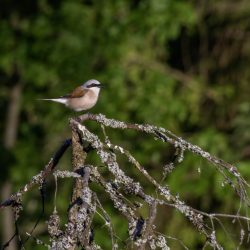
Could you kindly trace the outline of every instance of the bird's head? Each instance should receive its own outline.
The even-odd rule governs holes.
[[[102,87],[101,83],[97,80],[93,79],[86,81],[83,85],[84,88],[89,89],[100,88]]]

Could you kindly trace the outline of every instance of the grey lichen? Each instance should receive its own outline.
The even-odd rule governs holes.
[[[59,170],[55,170],[57,171],[54,171],[53,175],[60,178],[81,178],[81,175],[78,174],[74,172],[63,170],[65,171]]]
[[[49,235],[53,238],[55,237],[59,237],[62,233],[62,231],[60,229],[60,218],[56,210],[55,209],[53,213],[50,217],[48,223],[48,231]]]
[[[181,241],[173,237],[161,235],[158,231],[154,222],[157,212],[157,206],[167,206],[180,212],[193,225],[195,230],[206,237],[205,247],[209,243],[214,249],[223,250],[216,237],[216,226],[212,220],[220,221],[219,216],[231,218],[248,222],[250,220],[247,216],[214,214],[209,214],[190,207],[176,195],[171,192],[171,187],[153,178],[149,171],[127,150],[121,146],[113,144],[105,131],[105,127],[110,127],[116,129],[131,129],[152,135],[153,138],[172,145],[176,149],[173,162],[166,163],[162,170],[162,180],[176,168],[184,159],[184,152],[190,152],[203,158],[215,165],[216,169],[224,178],[223,183],[229,184],[240,198],[240,202],[245,205],[249,204],[246,188],[250,186],[241,175],[236,167],[214,156],[197,146],[192,144],[177,136],[168,130],[147,124],[131,124],[107,118],[103,114],[96,115],[87,113],[75,119],[69,119],[72,132],[73,171],[54,171],[54,167],[67,147],[71,144],[70,139],[66,141],[55,158],[53,157],[41,172],[33,177],[33,179],[1,205],[1,207],[12,206],[17,221],[22,209],[22,198],[24,193],[29,191],[33,186],[37,185],[42,193],[45,179],[52,172],[56,178],[74,178],[74,185],[72,198],[68,211],[68,220],[64,227],[60,226],[60,216],[55,209],[48,221],[48,232],[50,236],[50,246],[44,244],[50,249],[56,250],[61,249],[68,249],[72,250],[79,246],[85,249],[102,249],[95,242],[92,226],[94,215],[100,216],[104,221],[104,225],[108,230],[112,245],[112,250],[120,249],[118,243],[119,239],[116,235],[112,223],[112,219],[103,207],[97,195],[89,184],[89,180],[98,185],[108,196],[119,213],[128,221],[128,233],[131,245],[139,249],[160,249],[169,250],[167,239]],[[108,179],[101,174],[99,167],[84,164],[87,153],[83,147],[82,141],[89,143],[91,149],[95,151],[99,157],[102,164],[112,177]],[[144,176],[146,181],[155,189],[155,194],[148,193],[137,177],[130,177],[120,166],[117,155],[123,155],[127,160],[129,167],[134,166],[138,176]],[[84,120],[93,120],[101,124],[104,137],[104,142],[95,134],[89,131],[87,127],[81,124]],[[245,236],[245,229],[241,226],[239,245],[243,244]],[[144,219],[139,212],[143,206],[147,206],[149,211]],[[37,244],[42,244],[42,242],[30,235],[35,239]],[[131,196],[135,197],[140,201],[132,201]],[[57,192],[57,184],[56,186],[55,197]],[[185,245],[180,243],[186,249]]]

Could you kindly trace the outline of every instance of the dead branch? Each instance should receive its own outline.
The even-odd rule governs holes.
[[[182,214],[197,232],[205,236],[204,248],[208,243],[215,249],[223,249],[222,244],[217,238],[215,221],[224,228],[221,218],[237,220],[241,228],[239,245],[243,243],[245,232],[242,225],[244,223],[249,227],[250,218],[240,214],[240,210],[235,214],[209,213],[195,209],[187,204],[178,196],[173,194],[170,187],[162,184],[152,177],[148,172],[130,152],[124,148],[111,142],[106,132],[105,127],[116,129],[131,129],[151,135],[162,142],[171,144],[176,148],[175,159],[167,170],[162,169],[162,176],[173,171],[176,164],[184,161],[184,152],[188,151],[205,159],[214,165],[216,170],[220,172],[224,179],[233,189],[238,196],[241,204],[248,208],[249,200],[247,193],[249,185],[241,175],[236,167],[210,154],[199,147],[188,142],[165,129],[146,124],[131,124],[107,118],[101,114],[86,114],[69,120],[72,133],[72,140],[66,140],[42,171],[37,175],[33,177],[31,181],[5,201],[1,203],[0,208],[11,206],[15,212],[15,221],[19,216],[22,206],[22,196],[37,184],[40,189],[48,175],[54,174],[56,183],[58,178],[74,178],[74,182],[71,199],[68,210],[68,221],[62,229],[60,216],[57,211],[55,202],[54,211],[48,221],[48,234],[50,238],[49,244],[42,242],[31,234],[28,235],[39,243],[51,249],[75,249],[80,246],[84,249],[101,249],[99,245],[95,242],[93,224],[96,216],[100,216],[104,220],[104,224],[108,229],[112,250],[119,249],[119,244],[124,244],[133,249],[168,249],[168,240],[175,240],[186,249],[188,249],[182,241],[172,236],[164,235],[157,231],[157,225],[154,224],[158,206],[168,206]],[[128,223],[128,238],[125,243],[117,236],[112,222],[112,218],[104,208],[96,192],[94,192],[89,184],[91,182],[97,184],[109,198],[113,206]],[[122,170],[117,159],[117,155],[123,155],[128,162],[134,167],[139,174],[145,177],[148,183],[154,187],[158,195],[153,195],[146,192],[140,182],[129,176]],[[55,167],[65,151],[72,143],[72,171],[54,171]],[[102,175],[98,166],[84,164],[85,160],[90,149],[95,151],[106,170],[111,174],[112,180],[107,179]],[[105,140],[103,141],[95,134],[89,131],[82,123],[88,120],[95,121],[101,125]],[[142,205],[146,205],[149,209],[148,217],[143,218],[139,210]],[[139,205],[130,201],[130,195],[140,199]],[[83,142],[88,143],[88,147],[84,149]],[[55,197],[57,194],[57,184],[56,186]]]

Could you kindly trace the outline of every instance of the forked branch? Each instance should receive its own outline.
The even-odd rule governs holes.
[[[0,208],[11,206],[14,210],[16,221],[22,208],[22,196],[36,185],[41,189],[47,177],[53,173],[56,178],[74,178],[74,182],[71,199],[68,210],[68,220],[66,225],[62,228],[60,216],[55,206],[54,211],[48,221],[48,234],[51,242],[42,244],[52,249],[75,249],[79,246],[85,249],[101,249],[94,238],[94,221],[97,216],[102,218],[108,230],[110,243],[113,250],[126,246],[133,249],[168,249],[168,241],[173,240],[178,242],[183,248],[189,249],[181,240],[158,232],[155,222],[159,206],[167,206],[181,213],[191,224],[196,232],[205,236],[204,247],[208,244],[215,249],[222,249],[223,244],[217,239],[216,232],[218,224],[224,227],[221,219],[236,219],[241,229],[239,246],[244,240],[245,231],[243,223],[249,228],[250,219],[247,215],[241,215],[240,210],[235,214],[209,213],[195,209],[187,204],[178,196],[171,192],[171,187],[162,184],[150,175],[146,168],[126,149],[111,142],[106,132],[105,127],[116,129],[131,129],[148,134],[161,141],[172,145],[176,148],[175,157],[178,163],[184,161],[184,152],[188,151],[205,159],[214,165],[216,170],[220,172],[225,180],[233,189],[238,196],[240,202],[248,210],[249,200],[247,192],[249,185],[241,175],[236,167],[214,156],[197,146],[192,144],[177,136],[168,130],[147,124],[131,124],[107,118],[101,114],[86,114],[69,120],[72,131],[72,140],[66,140],[54,156],[40,173],[32,178],[32,180],[7,200],[1,203]],[[108,197],[112,205],[127,222],[128,232],[128,239],[120,239],[112,222],[113,218],[108,213],[97,192],[93,190],[90,182],[98,186]],[[157,195],[148,192],[144,189],[142,184],[124,172],[121,167],[117,155],[123,155],[126,161],[135,168],[139,176],[143,176],[155,190]],[[72,144],[72,171],[55,171],[55,167],[65,151]],[[92,165],[86,165],[85,160],[90,149],[95,151],[103,166],[112,178],[108,178],[101,174],[100,167]],[[101,140],[98,136],[90,131],[83,123],[88,120],[95,121],[101,125],[105,139]],[[140,206],[148,207],[148,215],[143,217],[140,212]],[[168,170],[169,175],[176,168],[173,161]],[[134,203],[130,197],[136,197],[140,202]],[[162,170],[162,178],[167,173]],[[36,239],[33,235],[29,234],[31,238]],[[89,145],[84,148],[85,143]],[[37,239],[38,244],[42,243]],[[57,195],[57,189],[54,194]]]

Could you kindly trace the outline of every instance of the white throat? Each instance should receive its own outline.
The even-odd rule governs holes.
[[[94,91],[93,92],[97,97],[99,95],[100,89],[99,87],[93,87],[88,90]]]

